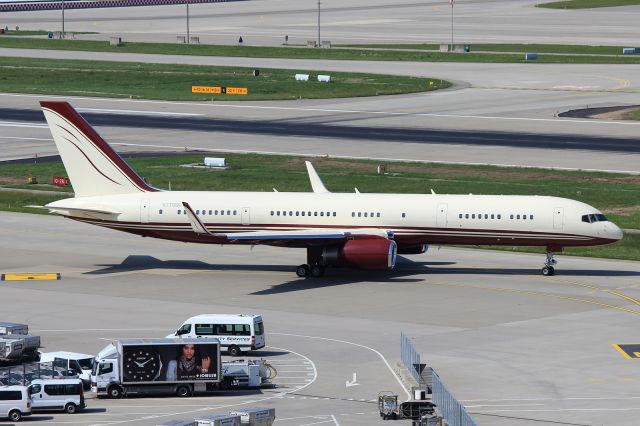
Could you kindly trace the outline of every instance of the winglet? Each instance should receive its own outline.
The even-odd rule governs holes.
[[[310,161],[305,161],[312,189],[314,193],[328,193],[330,192],[324,185],[322,181],[316,172],[313,166]]]
[[[202,223],[193,210],[187,202],[182,202],[182,204],[185,208],[186,213],[192,228],[196,234],[203,234],[207,235],[216,236],[214,234],[207,230],[203,223]]]

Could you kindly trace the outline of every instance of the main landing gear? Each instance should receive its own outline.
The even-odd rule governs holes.
[[[547,248],[546,259],[546,260],[542,269],[542,275],[545,276],[552,276],[555,274],[555,270],[553,265],[557,265],[557,261],[554,258],[554,252],[551,248]]]
[[[302,278],[311,277],[320,277],[324,276],[325,271],[325,267],[322,263],[322,248],[312,248],[307,248],[307,263],[300,265],[296,268],[296,275]]]
[[[310,265],[306,264],[299,265],[296,269],[296,273],[298,276],[303,278],[308,277],[320,277],[324,275],[325,271],[325,267],[318,263]]]

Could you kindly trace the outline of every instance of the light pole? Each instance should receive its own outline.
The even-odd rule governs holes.
[[[187,25],[187,34],[185,42],[188,43],[190,43],[190,25],[189,4],[189,0],[187,0],[186,3],[186,7]]]
[[[317,47],[320,47],[321,41],[320,19],[321,5],[321,4],[320,0],[318,0],[318,32]]]
[[[65,1],[63,0],[61,0],[62,4],[62,29],[61,38],[65,39]]]
[[[451,8],[451,50],[453,53],[454,49],[454,0],[450,0]]]

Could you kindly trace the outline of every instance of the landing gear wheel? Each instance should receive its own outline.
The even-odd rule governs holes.
[[[299,265],[296,269],[296,275],[302,278],[308,277],[310,273],[310,269],[309,265],[305,264],[301,264],[303,265]]]
[[[228,354],[233,357],[236,357],[241,355],[241,351],[239,347],[235,345],[231,345],[233,346],[229,346],[228,350]]]
[[[312,277],[320,277],[324,276],[325,270],[324,266],[317,264],[312,266],[311,265],[310,272]]]
[[[555,271],[554,267],[550,266],[544,266],[542,269],[542,275],[545,276],[553,276],[555,272]]]

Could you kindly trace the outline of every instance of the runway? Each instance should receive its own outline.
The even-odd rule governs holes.
[[[61,272],[60,282],[0,282],[0,299],[13,301],[3,307],[4,318],[30,324],[30,329],[42,336],[45,351],[66,350],[95,353],[110,339],[128,337],[154,337],[167,334],[189,316],[204,312],[261,313],[265,319],[268,349],[254,353],[280,364],[282,387],[269,392],[188,399],[145,398],[116,401],[89,399],[90,413],[79,415],[46,414],[49,423],[110,424],[117,422],[151,425],[158,421],[204,413],[223,412],[251,400],[254,405],[275,406],[283,425],[310,424],[309,415],[337,425],[382,425],[374,401],[378,391],[390,389],[406,399],[406,393],[384,361],[393,367],[399,359],[399,334],[404,331],[454,394],[467,405],[480,425],[551,425],[560,422],[581,425],[610,424],[629,426],[636,425],[639,388],[634,361],[625,359],[611,344],[638,342],[637,320],[640,310],[640,267],[636,262],[560,257],[555,278],[538,275],[544,256],[480,250],[431,247],[425,255],[406,256],[392,272],[370,272],[330,269],[324,279],[298,280],[292,269],[305,257],[302,251],[262,247],[209,247],[140,238],[59,218],[24,214],[0,213],[0,272],[41,271]],[[344,387],[356,372],[359,386]]]

